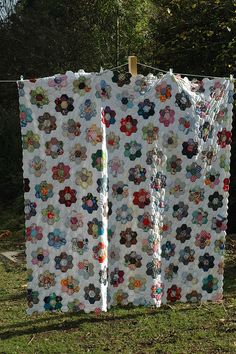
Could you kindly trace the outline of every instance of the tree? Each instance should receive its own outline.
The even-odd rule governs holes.
[[[153,62],[167,68],[172,67],[178,72],[187,72],[205,75],[226,76],[236,71],[235,58],[236,60],[236,43],[235,39],[236,27],[236,2],[231,0],[194,0],[190,2],[187,0],[152,0],[156,9],[150,21],[153,53]]]

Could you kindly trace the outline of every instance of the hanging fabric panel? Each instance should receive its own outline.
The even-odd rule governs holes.
[[[107,311],[111,306],[132,304],[159,307],[162,303],[212,301],[221,300],[223,291],[224,245],[226,236],[232,118],[233,86],[229,79],[192,80],[168,73],[159,78],[152,75],[131,77],[129,73],[123,74],[107,70],[101,73],[72,72],[39,79],[18,81],[20,120],[22,136],[27,265],[29,273],[28,292],[28,313],[47,311]]]

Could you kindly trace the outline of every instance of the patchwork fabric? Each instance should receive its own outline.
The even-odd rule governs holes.
[[[111,306],[132,304],[149,306],[169,302],[194,302],[210,300],[216,301],[222,298],[224,250],[227,222],[227,209],[230,171],[230,152],[232,120],[233,85],[228,78],[194,81],[169,73],[160,77],[124,74],[107,70],[101,73],[73,72],[35,80],[18,81],[20,117],[22,137],[27,266],[29,271],[28,294],[28,313],[57,310],[68,311],[107,311]]]

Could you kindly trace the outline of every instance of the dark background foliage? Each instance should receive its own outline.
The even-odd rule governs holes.
[[[200,74],[204,77],[208,75],[227,76],[236,72],[236,2],[231,0],[124,0],[69,0],[25,0],[13,1],[0,1],[0,79],[19,79],[21,74],[26,78],[50,76],[70,70],[75,71],[81,68],[87,71],[99,71],[101,67],[110,68],[127,62],[128,55],[135,54],[140,62],[165,69],[174,68],[174,72]],[[14,211],[15,200],[20,201],[17,213],[23,215],[23,201],[21,141],[18,107],[18,93],[15,83],[0,83],[0,213],[11,204]],[[236,126],[234,122],[233,134],[228,232],[236,232],[236,226],[234,222],[236,215],[236,167],[233,162],[236,156]],[[150,70],[139,67],[139,73],[147,74]]]

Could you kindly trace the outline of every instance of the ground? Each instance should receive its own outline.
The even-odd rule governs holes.
[[[133,308],[116,308],[100,315],[90,314],[72,314],[48,313],[30,316],[26,315],[26,271],[24,263],[18,265],[1,257],[0,264],[0,354],[28,354],[55,353],[59,354],[80,353],[106,353],[139,354],[143,353],[168,354],[215,354],[236,353],[236,278],[236,239],[235,235],[228,235],[227,240],[224,292],[224,301],[216,304],[211,303],[200,305],[177,304],[170,307],[163,305],[160,309],[139,307]],[[20,202],[14,207],[0,211],[0,224],[2,230],[9,230],[12,232],[0,238],[0,252],[24,249],[23,218],[20,212]]]

